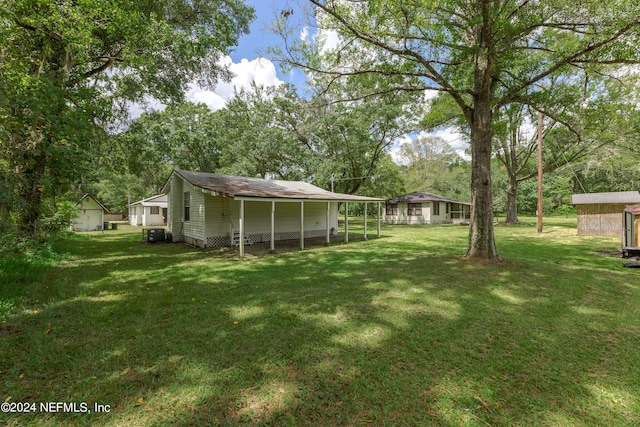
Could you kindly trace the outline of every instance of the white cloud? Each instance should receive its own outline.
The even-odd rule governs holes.
[[[328,30],[320,29],[317,34],[318,42],[320,45],[320,53],[324,54],[337,48],[339,43],[339,35],[337,31],[333,30]]]
[[[309,30],[308,26],[304,26],[301,31],[300,36],[300,40],[305,41],[306,41],[309,35]]]
[[[253,81],[258,85],[269,86],[278,86],[283,83],[277,76],[274,64],[269,60],[265,58],[258,58],[250,61],[244,58],[238,63],[233,63],[230,57],[226,56],[221,60],[221,64],[229,67],[234,76],[230,82],[222,82],[218,84],[214,90],[207,90],[202,88],[195,84],[190,85],[191,89],[186,93],[186,98],[191,101],[204,103],[213,111],[223,108],[228,100],[233,96],[234,90],[249,89]]]

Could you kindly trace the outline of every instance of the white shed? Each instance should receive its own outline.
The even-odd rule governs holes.
[[[167,226],[173,241],[183,241],[197,246],[208,247],[239,245],[241,257],[244,253],[243,243],[270,242],[272,251],[276,240],[300,239],[300,247],[304,248],[304,238],[325,236],[327,241],[338,232],[338,203],[378,203],[378,208],[383,199],[334,193],[304,182],[260,179],[180,170],[175,169],[161,190],[168,195],[168,217]],[[347,227],[344,240],[348,240],[348,218],[345,217]]]
[[[167,211],[167,194],[159,194],[127,205],[128,209],[128,217],[130,225],[152,226],[161,226],[165,225],[168,212]]]
[[[81,199],[75,204],[76,210],[76,215],[71,220],[70,228],[74,231],[82,231],[103,230],[104,214],[109,212],[108,209],[92,196],[88,193],[83,195]]]
[[[459,223],[470,219],[470,203],[457,201],[441,196],[421,190],[404,195],[392,198],[385,201],[385,215],[384,219],[385,223],[394,224],[427,224],[450,223]]]

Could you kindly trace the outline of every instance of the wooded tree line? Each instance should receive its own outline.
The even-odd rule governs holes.
[[[60,201],[82,191],[93,191],[117,212],[128,202],[156,193],[172,167],[253,176],[306,180],[327,189],[333,181],[335,191],[385,196],[421,189],[472,202],[473,208],[468,257],[499,259],[493,236],[494,214],[503,212],[509,221],[517,221],[517,209],[530,210],[530,178],[535,177],[533,123],[538,112],[544,113],[545,166],[550,204],[564,210],[569,192],[637,189],[638,121],[636,90],[640,5],[624,0],[603,3],[595,0],[575,4],[567,1],[459,0],[450,2],[309,0],[308,24],[317,29],[315,38],[297,38],[291,14],[282,14],[272,28],[285,39],[287,48],[274,47],[272,54],[286,67],[302,67],[307,73],[313,94],[302,99],[291,86],[255,87],[236,93],[224,109],[215,112],[183,101],[186,85],[193,80],[208,88],[229,75],[218,60],[247,29],[254,12],[239,1],[219,0],[140,2],[68,2],[28,0],[10,0],[0,5],[0,142],[3,154],[0,165],[0,217],[7,228],[14,225],[26,233],[34,233],[43,219],[54,217]],[[452,126],[469,141],[468,161],[458,156],[443,141],[418,139],[400,149],[401,166],[391,161],[390,150],[400,136],[420,130],[435,130]],[[153,96],[167,107],[122,126],[132,102],[143,102]],[[425,93],[437,93],[427,101]]]

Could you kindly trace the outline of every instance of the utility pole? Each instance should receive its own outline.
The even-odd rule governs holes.
[[[537,211],[538,209],[537,218],[537,232],[542,234],[543,226],[542,222],[543,202],[543,174],[542,151],[542,128],[543,116],[541,111],[538,111],[538,198]]]

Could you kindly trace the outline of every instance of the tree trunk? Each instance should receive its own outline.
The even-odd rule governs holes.
[[[509,170],[509,180],[507,192],[507,212],[506,223],[510,224],[514,224],[519,223],[517,212],[517,176]]]
[[[17,178],[18,182],[18,194],[20,206],[18,206],[17,219],[17,226],[19,231],[31,235],[37,233],[37,225],[40,218],[41,202],[47,162],[46,155],[46,147],[41,143],[31,151],[24,153],[21,165],[17,168],[22,170]]]
[[[500,260],[495,244],[493,224],[493,214],[491,180],[491,164],[492,142],[491,119],[491,110],[488,103],[483,104],[477,102],[473,112],[473,121],[471,131],[472,170],[471,195],[472,209],[469,248],[465,257]]]
[[[492,46],[491,23],[489,8],[489,2],[484,1],[480,3],[483,20],[475,29],[475,35],[478,48],[475,54],[473,108],[468,111],[467,118],[470,123],[471,133],[472,174],[471,181],[471,200],[472,206],[469,248],[466,257],[490,260],[500,260],[496,249],[493,224],[493,207],[491,183],[492,133],[492,102],[494,87],[493,71],[495,64],[495,53]]]

